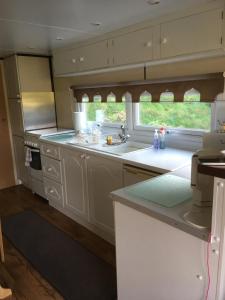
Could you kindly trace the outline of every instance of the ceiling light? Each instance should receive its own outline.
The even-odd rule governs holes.
[[[90,25],[97,27],[102,25],[102,23],[100,22],[91,22]]]
[[[57,39],[56,40],[60,41],[65,39],[64,38],[59,36],[55,38]]]
[[[146,2],[150,5],[156,5],[160,3],[160,0],[149,0]]]

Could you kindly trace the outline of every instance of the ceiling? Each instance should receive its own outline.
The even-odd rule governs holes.
[[[199,4],[210,2],[210,0],[161,0],[159,5],[149,5],[146,0],[0,0],[0,57],[3,57],[11,53],[16,52],[33,53],[48,54],[52,48],[57,47],[64,46],[74,42],[96,36],[100,34],[145,20],[157,17],[173,11],[183,9]],[[96,22],[100,22],[101,26],[91,25]]]

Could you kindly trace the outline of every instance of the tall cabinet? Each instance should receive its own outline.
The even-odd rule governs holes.
[[[8,107],[11,130],[13,143],[15,162],[16,165],[17,181],[29,186],[29,177],[28,170],[24,164],[25,159],[24,142],[24,131],[25,133],[23,114],[22,93],[27,92],[31,93],[34,92],[52,92],[52,85],[50,72],[49,57],[25,56],[12,55],[4,59],[4,70],[6,82],[6,87],[8,102]]]

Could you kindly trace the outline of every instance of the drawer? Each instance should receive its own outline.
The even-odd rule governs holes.
[[[49,158],[45,156],[41,156],[42,167],[43,175],[48,178],[51,179],[52,179],[60,183],[62,182],[62,177],[61,162],[57,160],[50,158]]]
[[[44,156],[50,157],[55,159],[60,160],[60,148],[56,146],[49,144],[41,144],[41,154],[46,155]]]
[[[63,188],[61,184],[58,183],[44,177],[44,187],[45,193],[47,200],[48,200],[52,201],[61,206],[65,206],[64,205]]]
[[[44,198],[46,198],[46,195],[45,194],[43,181],[40,181],[34,178],[31,179],[31,184],[32,192],[37,194]]]

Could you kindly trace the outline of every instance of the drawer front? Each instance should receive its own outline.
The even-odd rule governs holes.
[[[43,156],[41,156],[41,160],[42,164],[43,175],[48,178],[52,179],[60,183],[62,182],[62,177],[61,162],[57,160]]]
[[[44,187],[45,193],[47,200],[48,200],[52,201],[61,206],[65,206],[64,205],[63,188],[61,184],[58,183],[44,177]]]
[[[49,144],[41,144],[41,154],[46,155],[44,156],[50,157],[55,159],[60,160],[60,151],[59,147]]]

